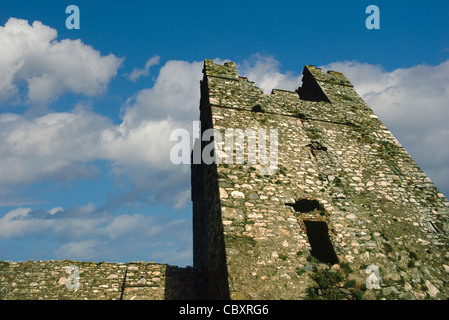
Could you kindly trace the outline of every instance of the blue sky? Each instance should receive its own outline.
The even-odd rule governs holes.
[[[170,143],[168,137],[173,128],[191,129],[192,121],[197,119],[202,62],[204,58],[236,61],[240,74],[254,81],[267,92],[273,87],[292,90],[300,86],[302,68],[306,63],[345,73],[357,90],[445,195],[449,193],[449,1],[432,1],[432,5],[422,1],[228,1],[224,2],[188,1],[16,1],[3,0],[0,4],[0,260],[61,259],[100,261],[158,261],[182,266],[192,264],[191,233],[190,175],[188,166],[174,166],[169,159]],[[380,10],[380,30],[368,30],[365,25],[367,5],[376,4]],[[65,8],[73,3],[80,8],[80,29],[67,29]]]

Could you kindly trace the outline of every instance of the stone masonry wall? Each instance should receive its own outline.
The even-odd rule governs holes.
[[[141,262],[121,263],[101,263],[70,261],[71,260],[57,261],[45,261],[10,262],[6,261],[0,262],[0,300],[169,300],[200,299],[204,298],[203,291],[203,281],[201,271],[193,268],[180,268],[163,264]],[[73,266],[77,267],[79,272],[78,276],[79,288],[73,287],[74,279]]]
[[[211,114],[213,127],[225,137],[226,129],[267,129],[276,129],[278,134],[278,168],[274,174],[264,174],[259,163],[250,163],[246,153],[242,163],[226,158],[226,142],[215,141],[216,153],[221,152],[223,161],[216,166],[207,167],[209,178],[212,171],[218,179],[221,219],[217,225],[209,225],[201,232],[212,234],[223,227],[229,292],[231,299],[447,299],[449,295],[448,211],[449,203],[388,130],[354,90],[350,82],[339,72],[324,72],[312,66],[305,66],[303,73],[303,86],[295,92],[275,90],[269,96],[245,78],[239,77],[234,63],[216,64],[209,60],[205,60],[203,86],[208,92],[202,92],[202,113]],[[312,225],[326,227],[327,244],[319,243],[312,249]],[[216,206],[216,194],[201,198],[203,202]],[[331,264],[318,257],[320,249],[331,260]],[[326,246],[334,250],[336,258],[325,252]],[[208,266],[197,259],[198,266]],[[206,208],[201,214],[211,214]],[[369,276],[373,284],[366,282]]]

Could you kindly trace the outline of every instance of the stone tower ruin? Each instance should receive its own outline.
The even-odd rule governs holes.
[[[205,271],[207,296],[212,299],[442,299],[449,299],[448,201],[357,93],[343,74],[331,71],[326,73],[313,66],[304,66],[302,86],[295,91],[274,90],[268,95],[246,78],[238,76],[235,63],[216,64],[210,60],[205,60],[201,85],[200,119],[202,132],[191,155],[194,161],[200,155],[213,155],[216,161],[192,162],[192,179],[194,266]],[[251,159],[248,136],[243,140],[234,139],[224,141],[230,134],[251,128],[256,134],[261,130],[278,134],[270,147],[277,148],[277,163],[267,172],[261,164]],[[215,130],[211,139],[210,128]]]
[[[0,300],[45,299],[157,300],[232,299],[284,300],[289,299],[397,299],[449,299],[449,268],[448,233],[449,203],[389,131],[360,97],[343,74],[331,71],[326,73],[312,66],[305,66],[301,88],[294,92],[274,89],[269,96],[247,79],[239,76],[234,63],[217,64],[205,59],[201,85],[200,128],[192,154],[191,175],[193,210],[193,267],[184,268],[151,262],[108,263],[64,260],[13,262],[0,260]]]

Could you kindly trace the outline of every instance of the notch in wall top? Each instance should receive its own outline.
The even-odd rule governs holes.
[[[322,214],[320,215],[324,215],[326,211],[324,207],[319,201],[315,199],[303,198],[299,198],[299,199],[294,202],[296,203],[285,203],[286,206],[289,206],[293,208],[295,212],[304,213],[316,212]]]
[[[322,73],[322,69],[318,67],[317,67],[314,65],[305,65],[305,68],[311,72],[312,73]]]
[[[329,70],[325,73],[323,72],[321,68],[318,68],[313,65],[306,65],[303,72],[307,70],[310,75],[312,75],[317,81],[326,82],[338,85],[353,87],[352,83],[345,77],[343,73],[335,71]]]
[[[329,98],[326,95],[320,86],[319,81],[322,82],[324,74],[320,71],[322,70],[314,66],[306,65],[303,70],[302,86],[297,89],[300,99],[319,102],[320,101],[330,102]]]

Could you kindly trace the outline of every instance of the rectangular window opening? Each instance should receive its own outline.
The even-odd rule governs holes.
[[[328,227],[326,222],[322,221],[304,221],[306,228],[308,238],[312,249],[311,251],[311,255],[321,262],[325,263],[334,264],[340,263],[339,261],[329,236]]]

